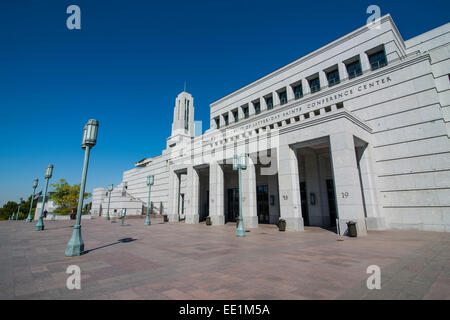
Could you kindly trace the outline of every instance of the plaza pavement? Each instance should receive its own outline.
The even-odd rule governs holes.
[[[250,230],[245,238],[235,238],[235,224],[220,226],[207,226],[203,224],[163,223],[161,218],[152,219],[152,226],[144,226],[144,219],[126,219],[127,227],[98,218],[82,221],[82,233],[87,253],[78,257],[64,257],[65,247],[71,235],[73,221],[45,221],[45,231],[34,231],[35,222],[13,221],[0,221],[0,299],[450,299],[450,233],[414,231],[370,231],[367,237],[338,239],[337,235],[321,228],[307,227],[305,232],[279,232],[275,226],[265,225]],[[81,290],[67,290],[66,285],[66,268],[73,264],[81,267]],[[369,290],[366,285],[367,267],[374,264],[381,267],[381,290]]]

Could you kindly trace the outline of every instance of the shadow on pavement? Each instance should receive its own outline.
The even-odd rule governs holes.
[[[115,242],[102,246],[92,249],[87,250],[82,253],[85,254],[86,254],[92,251],[100,249],[114,245],[122,243],[127,243],[132,242],[137,240],[138,239],[128,238],[124,238],[120,239]]]

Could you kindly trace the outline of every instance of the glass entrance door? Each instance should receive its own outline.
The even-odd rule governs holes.
[[[231,188],[229,189],[228,190],[228,198],[227,208],[228,208],[226,217],[227,221],[225,222],[235,222],[237,217],[239,216],[239,189],[237,188]]]
[[[331,228],[336,226],[336,212],[335,197],[333,180],[331,179],[327,179],[329,180],[326,180],[327,190],[328,202],[329,208],[330,224]]]
[[[302,215],[303,221],[305,226],[309,226],[309,219],[308,210],[307,195],[306,186],[305,182],[301,182],[300,184],[301,204]]]
[[[257,207],[258,223],[263,223],[267,224],[270,223],[269,207],[268,194],[268,186],[266,185],[260,185],[262,186],[257,186]]]

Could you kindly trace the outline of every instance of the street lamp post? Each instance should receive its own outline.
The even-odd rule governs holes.
[[[26,220],[26,222],[32,222],[32,210],[33,202],[35,194],[35,191],[38,185],[38,179],[34,179],[33,184],[33,193],[31,198],[31,202],[28,216]]]
[[[99,122],[91,118],[84,127],[82,143],[82,149],[85,149],[85,153],[80,190],[77,209],[76,222],[74,226],[72,235],[66,247],[65,254],[67,256],[77,256],[81,255],[84,251],[84,245],[81,234],[81,215],[83,206],[84,194],[85,189],[89,158],[90,149],[95,146],[97,138],[97,134]]]
[[[148,197],[147,214],[144,225],[148,226],[149,225],[151,224],[150,219],[150,209],[151,203],[150,199],[151,191],[151,187],[154,183],[154,175],[151,175],[147,176],[147,185],[149,188]]]
[[[47,194],[49,180],[52,176],[53,169],[53,165],[48,165],[46,169],[45,175],[46,183],[43,195],[43,200],[40,214],[38,220],[38,221],[35,227],[35,230],[38,231],[44,230],[43,215]]]
[[[238,227],[236,231],[236,236],[241,237],[245,237],[245,229],[242,214],[242,189],[241,174],[241,170],[245,170],[247,167],[247,156],[244,152],[239,158],[239,156],[235,154],[233,158],[233,170],[237,170],[238,171],[239,183],[239,222]]]
[[[17,221],[18,219],[19,212],[21,204],[23,200],[23,198],[20,198],[20,202],[19,203],[17,212],[15,220]]]
[[[126,212],[126,208],[123,208],[121,214],[121,226],[125,226],[124,222],[125,220]]]
[[[108,194],[109,198],[108,199],[108,203],[106,219],[108,221],[110,220],[110,216],[109,213],[110,207],[111,193],[113,189],[113,184],[110,184],[108,187]]]

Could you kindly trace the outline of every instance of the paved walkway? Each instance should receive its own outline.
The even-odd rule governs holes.
[[[182,223],[162,223],[162,219],[153,219],[151,226],[145,227],[143,219],[128,219],[126,227],[98,218],[82,222],[82,232],[87,255],[69,258],[64,256],[65,246],[72,233],[73,221],[45,221],[46,230],[40,232],[34,231],[34,225],[21,221],[0,221],[0,299],[450,299],[450,233],[414,231],[376,231],[363,238],[347,238],[343,241],[337,241],[338,235],[319,228],[309,228],[303,233],[279,232],[275,226],[265,225],[248,233],[246,238],[236,238],[234,223],[223,226],[190,225]],[[73,263],[81,268],[81,290],[67,290],[66,285],[66,268]],[[367,290],[367,266],[376,264],[381,267],[381,290]]]

